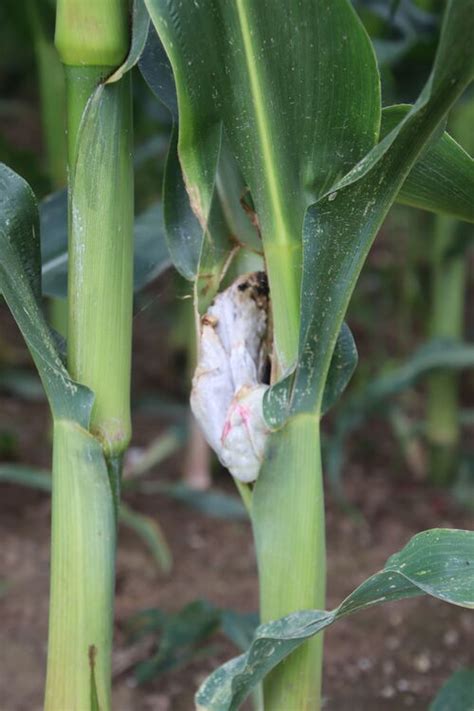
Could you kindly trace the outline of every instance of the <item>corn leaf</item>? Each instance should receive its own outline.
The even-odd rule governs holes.
[[[54,417],[68,419],[87,427],[93,400],[91,391],[71,379],[62,361],[53,337],[43,315],[40,300],[41,292],[39,222],[36,201],[28,184],[5,165],[0,164],[0,289],[24,337],[36,365],[48,398]]]
[[[68,251],[67,238],[67,190],[61,190],[45,198],[40,205],[42,280],[42,295],[66,299],[67,293]],[[134,219],[134,289],[137,293],[157,277],[172,264],[164,235],[162,207],[160,203],[155,203]]]
[[[195,280],[199,273],[200,256],[203,242],[203,232],[194,213],[193,213],[185,186],[177,154],[177,130],[173,126],[167,158],[163,188],[164,211],[166,235],[169,252],[174,265],[178,272],[185,278],[189,280]]]
[[[351,331],[347,324],[343,324],[337,340],[324,389],[322,409],[322,415],[326,414],[336,403],[346,388],[358,364],[358,354],[356,345]],[[268,426],[272,429],[277,429],[283,426],[288,417],[298,411],[299,386],[298,373],[302,373],[302,368],[291,372],[290,374],[268,390],[264,398],[264,415]],[[302,288],[303,295],[311,286],[311,269],[306,261],[304,266]]]
[[[325,386],[322,407],[322,413],[325,414],[338,400],[346,388],[357,366],[358,360],[358,354],[353,335],[346,323],[343,323],[336,345],[330,366]]]
[[[131,24],[132,34],[131,42],[129,52],[123,64],[109,77],[108,82],[111,83],[119,80],[137,64],[145,46],[149,28],[149,17],[143,0],[133,0]]]
[[[176,91],[170,63],[155,29],[151,26],[145,50],[139,64],[142,74],[153,92],[170,112],[173,124],[163,186],[165,224],[170,253],[177,269],[185,278],[196,281],[196,299],[198,308],[202,312],[206,309],[215,294],[227,268],[230,259],[238,246],[246,245],[259,250],[258,234],[241,205],[241,199],[245,193],[245,185],[225,138],[220,141],[214,188],[207,219],[199,219],[193,211],[178,156],[178,109]]]
[[[403,599],[425,594],[462,607],[474,608],[474,533],[469,531],[442,529],[433,529],[414,536],[404,549],[389,558],[384,568],[363,583],[333,611],[309,610],[293,613],[279,620],[268,623],[257,628],[252,644],[246,653],[228,662],[217,670],[203,683],[196,696],[196,703],[199,711],[232,711],[238,708],[254,686],[262,680],[266,674],[308,639],[343,617],[380,603]]]
[[[409,205],[453,216],[474,223],[474,159],[445,131],[421,156],[408,175],[397,196],[397,201]],[[381,137],[385,136],[405,118],[411,109],[410,105],[397,105],[385,108],[382,113]]]
[[[429,711],[471,711],[474,707],[474,669],[463,669],[454,673],[443,686],[429,708]]]
[[[305,208],[357,162],[374,144],[378,135],[380,119],[379,81],[372,47],[354,11],[346,0],[335,0],[329,4],[299,0],[288,5],[264,0],[258,2],[215,0],[170,6],[165,0],[146,0],[146,5],[173,67],[179,106],[179,156],[191,205],[203,224],[208,222],[216,186],[216,176],[222,139],[222,125],[245,182],[249,186],[264,244],[275,245],[273,253],[265,246],[267,260],[274,258],[277,271],[270,269],[274,309],[295,312],[291,327],[297,329],[300,280],[298,255],[301,249],[301,230]],[[294,353],[287,353],[286,365],[291,367]]]
[[[353,170],[307,211],[303,231],[303,261],[312,262],[312,287],[303,294],[300,347],[298,410],[303,411],[319,411],[332,354],[352,292],[370,247],[387,213],[408,174],[423,150],[432,139],[450,108],[470,83],[474,75],[474,59],[470,50],[470,38],[474,30],[474,0],[460,0],[449,3],[433,70],[417,102],[406,116]]]

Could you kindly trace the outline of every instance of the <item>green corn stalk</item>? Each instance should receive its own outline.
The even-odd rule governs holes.
[[[46,24],[47,17],[43,16],[40,6],[33,0],[28,0],[27,11],[34,42],[39,87],[42,128],[49,176],[52,189],[58,189],[64,186],[67,180],[67,174],[65,100],[65,82],[63,69],[52,40],[49,36]]]
[[[187,435],[186,450],[183,460],[182,474],[183,480],[190,488],[200,490],[208,489],[211,484],[211,459],[209,447],[203,436],[202,432],[190,411],[187,420]],[[176,306],[177,316],[174,320],[171,336],[174,347],[178,347],[184,350],[186,354],[185,380],[189,387],[196,365],[196,327],[194,310],[191,299],[181,297]],[[176,274],[176,292],[179,294],[183,293],[184,280]]]
[[[435,339],[443,339],[458,343],[463,340],[467,273],[466,247],[472,239],[472,225],[460,222],[452,217],[439,215],[435,219],[431,274],[432,279],[430,336]],[[457,373],[446,370],[434,373],[429,377],[426,423],[426,433],[429,449],[429,470],[431,482],[438,485],[446,485],[452,482],[456,475],[459,462],[459,449],[461,433],[459,405],[459,377]],[[474,116],[474,102],[467,100],[452,112],[450,126],[453,134],[470,153],[474,147],[472,136],[472,124]]]
[[[48,8],[41,8],[35,0],[28,0],[26,7],[34,44],[38,78],[43,139],[49,176],[52,190],[61,188],[67,183],[67,162],[65,84],[64,71],[54,45],[52,37],[49,37],[47,21],[54,12]],[[65,338],[67,337],[67,303],[65,299],[52,299],[49,304],[49,311],[50,321],[53,328]],[[49,10],[44,13],[40,10]]]
[[[450,217],[438,216],[435,220],[432,259],[432,286],[430,334],[432,338],[461,342],[463,338],[464,322],[465,288],[467,272],[467,267],[464,255],[446,256],[461,226],[459,222]],[[455,478],[459,455],[460,435],[459,398],[459,377],[457,373],[446,370],[431,374],[428,383],[428,391],[426,433],[429,449],[429,475],[432,482],[439,485],[447,485]]]
[[[127,2],[89,2],[62,0],[57,5],[56,44],[66,71],[69,181],[69,268],[68,369],[74,379],[88,387],[95,394],[89,434],[70,422],[54,423],[51,588],[48,656],[45,707],[48,711],[91,708],[109,709],[116,528],[121,459],[130,437],[130,411],[129,404],[132,314],[133,202],[131,86],[129,75],[106,89],[101,118],[107,128],[96,127],[96,156],[91,160],[84,121],[86,106],[100,82],[123,61],[129,46]]]

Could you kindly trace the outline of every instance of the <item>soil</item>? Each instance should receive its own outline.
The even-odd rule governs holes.
[[[134,509],[159,521],[171,548],[174,564],[170,575],[160,572],[142,541],[126,529],[120,531],[117,565],[113,699],[114,711],[191,711],[196,687],[211,670],[237,652],[234,646],[218,633],[212,641],[212,651],[180,669],[170,671],[145,684],[137,685],[132,664],[145,657],[150,648],[131,644],[125,630],[131,615],[148,608],[159,608],[173,613],[194,599],[206,599],[219,606],[245,612],[257,610],[258,598],[256,567],[250,527],[247,521],[212,519],[164,495],[135,492],[125,498]],[[342,620],[326,631],[325,643],[324,708],[332,711],[424,710],[447,677],[458,668],[474,664],[474,614],[429,598],[422,597],[399,603],[391,603]],[[432,489],[425,481],[414,478],[396,455],[396,445],[382,422],[373,421],[362,437],[375,445],[362,450],[352,441],[344,473],[346,497],[358,515],[343,510],[328,493],[327,502],[328,579],[328,606],[333,607],[365,578],[382,567],[388,556],[402,547],[417,531],[438,526],[471,528],[472,517],[450,499],[449,494]],[[5,711],[35,711],[41,708],[46,654],[49,562],[50,502],[48,494],[10,484],[2,484],[0,502],[0,581],[5,584],[0,600],[0,710]],[[156,316],[167,303],[167,290],[161,282],[144,300],[152,307],[139,311],[135,321],[134,397],[138,401],[144,395],[183,397],[182,360],[164,350],[163,325]],[[5,392],[0,394],[0,431],[13,438],[12,458],[19,463],[49,468],[49,419],[45,402],[30,402]],[[145,446],[166,424],[166,418],[152,410],[135,409],[133,446]],[[2,341],[8,343],[16,362],[31,367],[24,346],[4,306],[0,308]],[[180,480],[183,457],[182,452],[149,474],[148,480]],[[234,490],[226,472],[216,471],[213,486],[230,494]]]

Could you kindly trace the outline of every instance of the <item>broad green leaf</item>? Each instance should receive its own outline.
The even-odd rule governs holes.
[[[189,280],[193,280],[198,276],[201,250],[203,241],[203,233],[195,214],[193,213],[185,186],[177,154],[177,130],[173,127],[166,164],[165,176],[163,186],[164,213],[167,239],[169,252],[174,266],[183,277]]]
[[[196,696],[197,708],[201,711],[235,711],[254,687],[272,669],[305,641],[342,617],[381,603],[427,594],[462,607],[474,608],[474,532],[448,529],[433,529],[414,536],[403,550],[390,557],[384,568],[363,583],[334,610],[308,610],[297,612],[257,628],[253,642],[246,653],[228,662],[217,670],[203,683]]]
[[[192,211],[183,178],[177,155],[177,129],[172,134],[168,157],[170,168],[165,177],[165,195],[169,190],[168,199],[169,211],[165,208],[166,226],[170,233],[170,252],[174,253],[180,270],[187,279],[193,279],[197,273],[203,235],[196,217]],[[230,148],[225,143],[224,154],[220,156],[216,185],[220,204],[230,232],[240,243],[257,251],[261,250],[256,231],[242,206],[242,201],[246,189],[241,175],[232,156]],[[168,109],[177,128],[178,120],[178,109],[176,91],[171,65],[154,27],[150,27],[147,43],[139,63],[141,72],[152,91]],[[182,262],[180,250],[185,254],[190,249],[195,251],[190,254],[190,260]],[[179,223],[180,218],[184,224]]]
[[[325,414],[338,400],[346,388],[357,366],[358,360],[358,354],[353,335],[346,323],[343,323],[336,345],[334,352],[325,386],[322,407],[322,414]]]
[[[474,160],[446,131],[423,153],[408,175],[397,197],[398,202],[425,209],[450,215],[470,222],[474,222]],[[407,105],[398,105],[385,108],[382,113],[381,137],[383,137],[396,127],[410,111],[411,107]]]
[[[227,164],[233,165],[234,160],[228,149],[224,134],[221,132],[212,198],[206,219],[199,219],[203,237],[201,246],[197,276],[195,283],[195,302],[199,312],[204,313],[212,301],[225,275],[230,263],[245,240],[248,229],[244,232],[234,235],[234,223],[241,224],[243,220],[236,216],[240,214],[246,223],[246,227],[251,227],[250,222],[246,220],[243,208],[240,204],[240,198],[245,192],[243,183],[232,183],[228,185],[222,178],[222,174],[229,176],[232,171],[227,169]],[[192,209],[199,215],[199,209],[193,201],[193,194],[186,180],[186,176],[183,172],[187,192]],[[170,200],[170,191],[166,192],[167,183],[165,178],[165,196]],[[237,181],[239,176],[238,171],[233,171]],[[236,188],[235,192],[229,192],[229,188]]]
[[[449,117],[449,129],[453,136],[465,149],[471,156],[474,152],[474,137],[472,129],[474,118],[474,98],[471,92],[471,95],[462,99],[454,108]]]
[[[163,185],[164,216],[168,246],[172,261],[178,272],[187,279],[194,280],[199,270],[199,261],[203,239],[203,232],[196,216],[192,210],[183,177],[177,154],[178,132],[178,111],[176,91],[170,63],[153,25],[151,25],[144,51],[140,59],[139,68],[150,89],[170,113],[173,125],[170,138]]]
[[[149,28],[145,46],[139,61],[139,69],[146,82],[153,93],[159,100],[169,111],[173,122],[178,123],[178,99],[171,65],[162,43],[159,38],[153,23]]]
[[[4,164],[0,164],[0,213],[1,241],[2,251],[8,252],[0,262],[3,272],[7,271],[6,266],[7,255],[15,258],[16,263],[23,274],[33,297],[38,300],[41,298],[41,278],[40,271],[41,267],[39,245],[39,223],[36,199],[33,192],[27,183]],[[0,288],[4,294],[3,279]]]
[[[304,380],[311,377],[311,368],[305,366],[304,354],[296,370],[267,391],[264,401],[264,414],[268,426],[273,429],[277,429],[281,427],[289,416],[296,413],[301,404],[302,391],[306,385]],[[346,323],[344,323],[337,340],[325,386],[322,408],[323,415],[334,406],[348,385],[358,363],[358,353],[352,333]],[[307,289],[311,289],[311,269],[304,268],[302,290],[304,294]]]
[[[48,196],[40,205],[42,276],[42,287],[43,295],[66,299],[67,293],[68,251],[67,240],[67,192],[63,190]],[[163,217],[161,203],[155,203],[134,219],[134,291],[138,292],[160,275],[171,263],[164,235]]]
[[[434,136],[446,114],[474,77],[474,60],[470,48],[470,39],[474,30],[474,0],[457,0],[449,3],[433,71],[419,99],[400,124],[382,140],[353,170],[307,211],[304,226],[303,244],[310,256],[314,255],[313,288],[306,293],[302,303],[302,322],[305,327],[304,345],[300,347],[300,354],[305,353],[306,368],[315,376],[308,379],[302,396],[301,411],[319,410],[332,354],[351,295],[370,247],[387,213],[408,174],[423,150]]]
[[[0,289],[23,335],[36,365],[48,398],[54,417],[72,420],[87,428],[93,400],[91,391],[71,379],[63,363],[41,309],[40,297],[41,293],[39,223],[36,203],[33,193],[25,181],[4,165],[0,163]]]
[[[304,308],[302,315],[300,328],[299,357],[295,373],[270,389],[265,402],[265,417],[270,426],[281,426],[287,417],[300,411],[311,411],[314,395],[312,386],[315,376],[313,363],[315,350],[319,347],[319,336],[312,328],[311,320],[312,314]],[[351,332],[347,325],[343,324],[338,336],[324,387],[323,401],[321,411],[323,415],[337,401],[347,385],[357,365],[358,357],[356,346]],[[303,273],[301,289],[301,304],[306,304],[316,298],[314,278],[318,260],[317,243],[309,229],[304,231],[303,238]],[[282,406],[284,397],[287,406]],[[325,308],[330,310],[330,305]]]
[[[378,136],[380,116],[379,81],[372,47],[350,4],[345,0],[334,0],[329,4],[299,0],[288,5],[265,0],[259,2],[215,0],[170,6],[165,0],[146,0],[147,6],[171,62],[176,82],[179,108],[179,156],[193,210],[205,224],[209,218],[215,187],[223,125],[245,182],[249,186],[262,235],[269,271],[274,309],[288,315],[286,332],[276,333],[277,346],[282,352],[283,367],[291,367],[295,358],[294,348],[297,338],[302,225],[305,208],[325,191],[373,146]]]
[[[454,673],[443,686],[434,700],[429,707],[429,711],[472,711],[474,708],[474,669],[463,669]]]
[[[163,188],[165,221],[170,253],[176,267],[186,279],[197,280],[196,295],[198,308],[202,313],[213,298],[224,275],[230,259],[239,245],[259,249],[256,230],[245,213],[240,201],[245,192],[244,183],[225,140],[219,144],[219,155],[214,190],[207,220],[199,220],[193,210],[177,154],[178,138],[177,124],[178,120],[177,97],[170,64],[155,30],[151,27],[145,51],[140,60],[141,72],[154,93],[169,110],[173,119],[173,127],[167,161]]]

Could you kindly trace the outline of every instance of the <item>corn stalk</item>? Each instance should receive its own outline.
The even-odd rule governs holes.
[[[69,265],[68,372],[95,394],[87,433],[71,423],[54,423],[51,587],[48,656],[45,709],[110,708],[111,657],[116,529],[121,457],[130,437],[130,416],[129,405],[132,303],[132,253],[133,197],[131,92],[129,76],[105,90],[99,109],[91,97],[105,78],[123,61],[129,47],[127,2],[88,3],[64,0],[57,5],[56,44],[66,71],[69,183]]]
[[[473,227],[451,217],[440,215],[435,218],[434,227],[431,273],[432,278],[430,322],[429,326],[431,338],[453,342],[462,342],[464,334],[465,299],[467,272],[466,248],[472,243]],[[459,464],[459,451],[461,435],[459,404],[459,378],[457,373],[447,370],[432,373],[428,382],[428,394],[426,432],[429,447],[430,477],[432,482],[439,485],[447,485],[455,478]],[[472,138],[472,124],[474,113],[474,102],[467,100],[454,109],[450,117],[450,127],[455,137],[461,141],[466,150],[472,153],[474,145]]]

